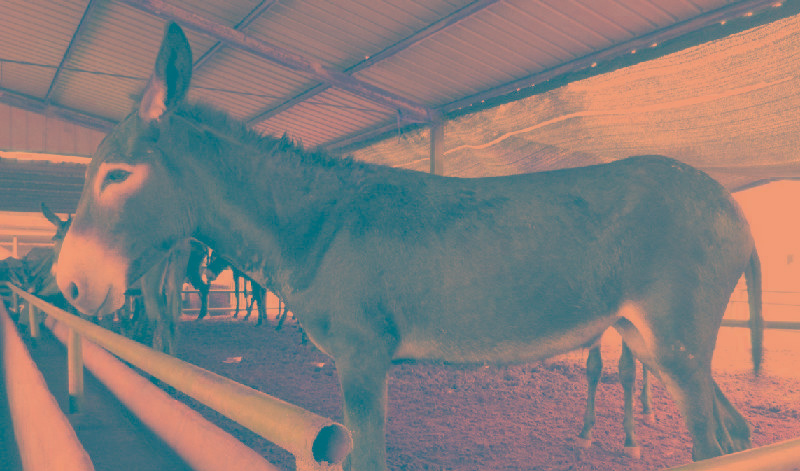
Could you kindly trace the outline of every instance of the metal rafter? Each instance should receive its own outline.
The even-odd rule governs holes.
[[[60,119],[77,124],[84,127],[104,132],[108,132],[116,125],[115,121],[91,115],[72,109],[50,103],[46,103],[42,100],[25,95],[5,89],[0,88],[0,102],[8,105],[14,107],[48,116],[54,116]]]
[[[452,26],[498,2],[500,0],[477,0],[472,3],[431,24],[423,29],[376,54],[346,69],[344,73],[351,75],[376,64],[397,54],[443,30],[448,27]],[[264,111],[257,114],[247,120],[248,124],[254,124],[265,121],[298,104],[306,101],[330,88],[328,84],[320,84],[300,94],[280,105]]]
[[[87,22],[87,18],[89,18],[98,3],[98,0],[90,0],[84,12],[61,60],[52,79],[48,90],[43,99],[44,103],[48,104],[50,103],[55,86],[61,75],[66,65],[70,59],[74,51],[73,46],[83,35]]]
[[[431,121],[432,111],[423,105],[338,71],[288,50],[254,38],[234,29],[207,19],[194,13],[171,5],[161,0],[119,0],[137,9],[167,20],[179,22],[183,25],[214,38],[231,47],[235,47],[298,72],[308,74],[316,79],[359,96],[390,109],[398,110],[423,122]]]
[[[234,27],[235,30],[240,31],[248,27],[250,24],[278,2],[278,0],[262,0],[261,3],[254,8],[238,23]],[[198,58],[193,67],[195,72],[205,65],[209,59],[221,49],[223,45],[222,41],[218,41],[199,58]]]

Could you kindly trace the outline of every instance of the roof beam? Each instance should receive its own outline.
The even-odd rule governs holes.
[[[544,71],[540,72],[481,93],[469,96],[446,105],[441,108],[441,113],[446,114],[467,107],[538,84],[575,72],[593,67],[599,63],[653,47],[653,46],[728,20],[784,5],[776,0],[745,0],[699,15],[690,19],[593,53]]]
[[[390,123],[386,124],[380,124],[361,132],[357,132],[338,140],[319,146],[323,149],[329,152],[339,152],[352,146],[371,139],[381,137],[393,131],[401,132],[401,126],[397,123]]]
[[[262,0],[261,3],[254,8],[238,23],[234,27],[235,30],[240,31],[248,27],[254,20],[258,18],[270,8],[276,4],[279,0]],[[208,60],[222,48],[223,43],[219,40],[196,61],[193,67],[193,71],[196,71],[206,64]]]
[[[387,108],[401,111],[420,121],[426,122],[431,120],[432,113],[430,109],[418,103],[350,76],[288,50],[254,38],[227,26],[209,20],[189,11],[171,5],[161,0],[119,0],[140,10],[164,19],[178,22],[185,26],[214,38],[226,45],[240,49],[295,71],[310,75],[316,79],[369,100]]]
[[[0,102],[10,106],[34,112],[48,116],[53,116],[63,120],[77,124],[84,127],[104,132],[109,132],[116,124],[116,122],[103,118],[87,114],[68,108],[57,105],[46,103],[42,100],[25,95],[5,89],[0,88]]]
[[[402,51],[424,40],[448,27],[453,26],[468,17],[498,2],[500,0],[477,0],[472,3],[429,25],[416,33],[346,69],[344,73],[351,75],[356,73],[393,56]],[[247,120],[248,124],[252,124],[264,121],[298,104],[308,100],[330,88],[327,84],[321,84],[304,92],[281,105],[259,113]]]
[[[66,64],[70,59],[74,51],[73,47],[76,42],[81,38],[84,33],[87,22],[87,18],[91,15],[96,6],[99,2],[96,0],[90,0],[85,10],[61,60],[56,70],[47,92],[42,102],[49,104],[56,84],[64,70]]]

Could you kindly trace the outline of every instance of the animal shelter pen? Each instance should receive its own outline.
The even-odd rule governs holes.
[[[352,444],[348,431],[341,425],[300,408],[151,349],[63,311],[9,284],[10,289],[26,301],[29,307],[37,308],[70,330],[86,338],[162,381],[239,423],[295,455],[299,470],[317,470],[340,469],[342,462],[349,452]],[[81,344],[73,340],[67,344],[73,347]],[[83,343],[84,350],[88,350],[92,344]]]
[[[731,191],[778,178],[800,178],[800,157],[797,151],[800,54],[800,0],[424,0],[361,1],[189,0],[3,0],[0,15],[0,152],[64,154],[88,159],[104,136],[124,119],[149,79],[159,33],[168,19],[184,28],[193,51],[191,100],[216,106],[260,135],[283,136],[337,157],[451,177],[494,177],[607,163],[634,155],[662,154],[705,171]],[[44,200],[62,214],[75,214],[87,163],[16,163],[0,154],[0,211],[32,212]],[[451,459],[447,449],[395,448],[388,454],[395,470],[399,459],[418,466],[430,460],[448,460],[441,467],[471,470],[485,454],[468,455],[463,441],[447,447],[463,451]],[[76,372],[81,358],[94,356],[77,331],[53,324],[56,314],[48,316],[47,325],[73,346],[70,362]],[[525,457],[499,469],[530,469],[529,461],[545,454],[521,444]],[[80,374],[71,375],[72,408],[81,407]],[[517,418],[489,420],[491,408],[482,402],[476,409],[496,426]],[[501,435],[519,423],[478,440],[506,445]],[[34,336],[38,308],[27,301]],[[670,446],[678,441],[674,424],[658,431],[672,434]],[[793,416],[788,408],[773,413],[788,423]],[[579,402],[563,400],[551,406],[560,411]],[[767,322],[767,328],[792,327],[796,324]],[[522,430],[550,429],[541,417],[538,426]],[[745,327],[740,320],[725,320],[725,325]],[[797,435],[794,423],[783,439]],[[333,368],[325,368],[325,379],[333,379]],[[680,463],[671,460],[655,467],[664,468]],[[164,185],[164,203],[168,203],[169,185]],[[220,198],[211,186],[208,199]],[[749,459],[733,455],[739,465]],[[572,431],[551,435],[563,439]],[[519,192],[511,200],[526,198]]]

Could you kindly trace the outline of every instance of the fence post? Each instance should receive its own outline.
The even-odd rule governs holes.
[[[75,413],[80,412],[83,404],[84,388],[84,366],[82,350],[82,342],[81,335],[71,327],[69,331],[67,347],[68,353],[68,380],[69,402],[69,413]]]
[[[27,307],[29,326],[29,330],[31,338],[38,339],[40,336],[40,329],[39,325],[37,321],[37,309],[31,302],[27,303]]]

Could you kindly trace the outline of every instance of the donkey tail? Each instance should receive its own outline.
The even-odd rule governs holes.
[[[748,295],[748,301],[750,313],[750,318],[749,322],[751,338],[751,350],[755,374],[759,376],[763,357],[763,340],[764,322],[762,312],[762,281],[761,264],[756,249],[754,248],[751,255],[749,263],[744,272]]]

